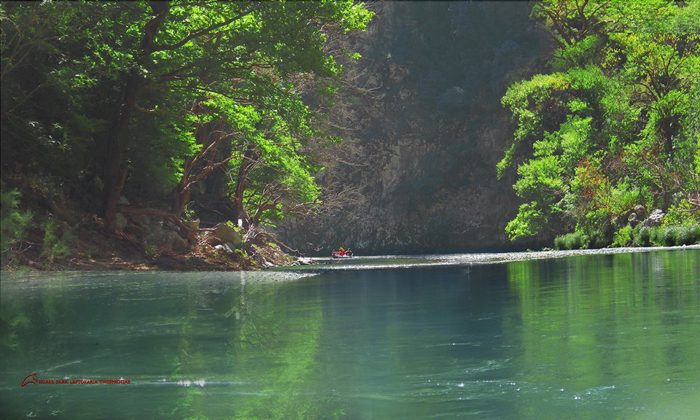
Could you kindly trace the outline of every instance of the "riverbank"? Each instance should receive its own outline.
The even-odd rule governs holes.
[[[2,270],[69,271],[77,270],[100,271],[147,271],[160,270],[183,271],[232,271],[255,270],[293,263],[296,259],[283,251],[265,232],[257,232],[257,236],[234,245],[218,237],[214,229],[199,229],[187,243],[181,248],[175,249],[167,243],[153,247],[141,236],[126,232],[114,233],[106,230],[100,219],[93,216],[73,226],[61,224],[61,234],[53,240],[49,239],[45,229],[29,229],[23,240],[16,245],[11,254],[3,255]]]
[[[180,271],[252,271],[274,268],[279,270],[310,271],[355,270],[407,268],[422,266],[464,266],[562,258],[575,256],[598,255],[609,255],[625,253],[643,253],[659,251],[693,250],[700,251],[700,245],[657,247],[630,247],[574,250],[553,250],[510,252],[404,255],[361,256],[345,260],[337,260],[327,257],[304,258],[304,264],[299,264],[298,259],[282,251],[277,245],[270,243],[265,246],[255,245],[256,258],[240,253],[233,255],[207,245],[206,240],[201,240],[188,252],[179,254],[167,253],[151,257],[144,255],[139,248],[127,240],[100,232],[92,232],[89,242],[82,241],[71,258],[49,261],[36,250],[27,249],[19,260],[3,269],[10,271],[26,270],[39,271],[155,271],[159,270]],[[95,243],[100,243],[101,247],[95,247]]]
[[[224,271],[252,270],[292,263],[295,259],[281,250],[274,235],[257,225],[239,227],[223,216],[201,224],[198,219],[177,217],[164,208],[133,205],[125,196],[121,198],[113,227],[108,227],[104,219],[86,203],[88,196],[67,193],[68,187],[52,184],[52,180],[43,177],[5,176],[2,183],[2,270],[29,269],[43,271],[78,270],[133,270]]]
[[[124,212],[117,231],[106,229],[103,219],[93,213],[82,211],[79,205],[61,195],[51,198],[50,194],[27,187],[22,195],[23,203],[18,200],[3,207],[12,210],[3,219],[19,223],[23,217],[28,218],[14,240],[7,241],[5,222],[3,228],[3,270],[65,271],[69,270],[130,271],[246,271],[277,267],[288,268],[298,260],[282,250],[273,235],[260,228],[239,228],[229,223],[221,222],[208,228],[201,227],[195,222],[165,220],[152,210],[150,215],[134,211]],[[519,252],[469,253],[430,255],[396,255],[354,258],[349,260],[331,262],[328,258],[305,259],[304,266],[315,270],[402,267],[416,265],[466,265],[552,258],[581,255],[680,249],[700,249],[700,245],[683,246],[629,247],[575,250],[554,250]]]
[[[163,207],[136,206],[122,196],[114,227],[108,228],[98,212],[86,210],[85,196],[65,192],[71,188],[55,186],[46,178],[15,177],[3,180],[6,189],[2,194],[2,270],[65,271],[69,270],[130,271],[248,271],[276,267],[288,267],[296,263],[316,269],[376,268],[375,263],[386,268],[419,265],[467,265],[563,257],[577,255],[640,252],[688,247],[695,250],[700,229],[690,226],[661,226],[630,229],[627,236],[619,236],[615,242],[619,245],[639,245],[632,247],[575,250],[424,255],[416,256],[406,255],[356,258],[349,261],[337,261],[324,267],[311,264],[309,260],[291,256],[273,234],[258,226],[239,227],[225,218],[214,219],[201,223],[191,215],[186,218],[177,218]],[[589,243],[572,234],[555,246],[582,246]],[[313,259],[322,264],[331,261],[326,258]]]

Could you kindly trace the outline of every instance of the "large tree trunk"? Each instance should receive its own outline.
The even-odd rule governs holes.
[[[247,225],[251,222],[246,210],[243,202],[244,196],[247,186],[247,176],[257,163],[258,153],[253,145],[249,145],[245,151],[239,168],[236,186],[233,197],[233,202],[238,218],[242,219]]]
[[[135,103],[137,86],[136,76],[130,74],[124,90],[124,95],[117,118],[113,124],[107,136],[104,174],[105,194],[104,215],[106,224],[111,230],[115,219],[117,208],[122,191],[126,181],[127,171],[123,166],[123,156],[126,145],[123,138],[123,134],[127,126],[131,111]]]
[[[194,186],[199,183],[203,183],[205,191],[203,195],[207,197],[213,197],[214,201],[228,197],[227,188],[226,166],[231,158],[230,135],[225,133],[226,126],[221,122],[212,122],[199,127],[196,132],[197,142],[203,146],[197,154],[185,162],[182,178],[177,189],[175,208],[175,213],[179,218],[192,199]],[[201,201],[197,204],[207,205],[211,203],[202,203],[202,194],[196,194],[195,200]],[[211,180],[218,180],[218,188],[209,188]]]
[[[181,218],[187,205],[190,201],[191,193],[191,188],[185,188],[178,191],[176,204],[175,208],[174,213],[176,217]]]
[[[143,86],[143,82],[140,73],[140,67],[146,64],[150,55],[153,51],[155,38],[169,12],[169,2],[150,2],[154,17],[144,26],[139,56],[126,77],[119,109],[107,135],[104,160],[104,183],[105,187],[104,208],[105,223],[109,229],[113,228],[118,205],[128,173],[123,161],[126,144],[124,134],[129,122],[131,115]]]

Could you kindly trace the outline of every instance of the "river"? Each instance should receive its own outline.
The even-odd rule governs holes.
[[[293,272],[224,273],[125,272],[1,273],[0,418],[232,418],[408,418],[473,416],[495,418],[692,418],[700,412],[700,249],[687,249],[604,255],[566,255],[562,258],[500,262],[461,257],[378,258],[309,267]]]

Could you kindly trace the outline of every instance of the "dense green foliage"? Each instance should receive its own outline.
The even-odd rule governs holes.
[[[611,245],[616,247],[631,246],[643,247],[652,246],[674,246],[691,245],[700,242],[700,224],[690,225],[682,225],[647,227],[638,225],[634,227],[627,225],[617,230],[614,234]],[[592,243],[591,239],[584,233],[579,230],[574,232],[558,236],[554,240],[554,245],[556,249],[564,250],[581,249],[589,247]]]
[[[315,115],[303,101],[301,95],[318,90],[328,91],[342,69],[333,56],[350,52],[329,50],[329,38],[364,28],[372,15],[363,5],[351,2],[136,2],[53,3],[3,3],[0,9],[2,28],[2,161],[3,179],[15,174],[56,178],[68,193],[81,199],[86,210],[100,214],[113,227],[125,196],[137,207],[155,207],[178,216],[198,216],[192,212],[194,197],[212,175],[225,180],[220,199],[228,203],[220,213],[223,220],[241,218],[253,225],[268,223],[317,201],[319,192],[313,177],[318,168],[303,149],[309,142],[326,136],[316,128]]]
[[[558,46],[550,62],[551,71],[511,85],[501,103],[510,110],[517,124],[512,144],[497,167],[500,176],[510,167],[517,167],[518,179],[513,188],[524,201],[516,217],[505,227],[510,238],[532,237],[544,232],[557,233],[576,232],[557,239],[556,246],[565,248],[632,245],[641,228],[636,226],[656,208],[667,211],[663,232],[674,232],[673,225],[693,226],[700,223],[700,33],[700,1],[675,2],[670,0],[549,0],[533,3],[533,15],[542,22]],[[669,244],[690,242],[685,234],[668,233],[677,239],[651,242]]]
[[[30,212],[23,212],[19,210],[20,193],[16,190],[0,191],[0,252],[4,261],[6,256],[10,256],[13,248],[23,237],[27,226],[31,220],[32,216]]]

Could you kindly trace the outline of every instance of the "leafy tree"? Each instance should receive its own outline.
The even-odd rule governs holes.
[[[124,192],[141,203],[156,205],[175,196],[172,215],[178,219],[190,203],[193,190],[215,172],[229,173],[233,212],[226,217],[241,217],[257,223],[315,200],[319,194],[312,175],[317,168],[305,157],[304,146],[309,139],[324,135],[314,128],[314,115],[302,101],[302,93],[320,79],[334,80],[342,69],[327,48],[328,35],[363,29],[372,15],[363,5],[352,2],[143,2],[56,3],[4,3],[0,8],[2,23],[2,168],[20,172],[28,168],[74,182],[98,200],[94,210],[102,213],[108,226],[113,226],[119,207]]]
[[[631,213],[669,207],[682,198],[693,200],[700,189],[700,172],[697,165],[699,131],[697,94],[699,85],[700,39],[697,23],[700,16],[700,2],[585,0],[548,0],[533,4],[533,16],[542,22],[558,46],[550,63],[551,71],[511,85],[501,103],[510,110],[517,124],[512,143],[497,168],[500,177],[511,167],[517,167],[518,179],[514,186],[516,193],[525,200],[516,217],[505,228],[511,239],[536,235],[543,231],[556,232],[576,230],[588,237],[590,246],[604,246],[610,243],[616,230],[626,228]]]

